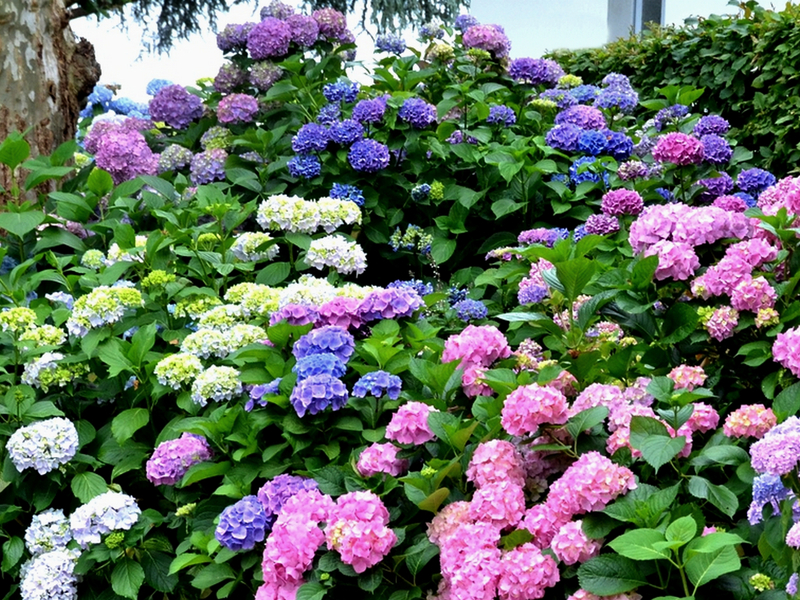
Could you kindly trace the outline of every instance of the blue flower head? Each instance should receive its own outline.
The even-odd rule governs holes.
[[[355,186],[344,184],[334,183],[330,192],[330,197],[336,199],[353,201],[359,206],[364,206],[365,199],[362,190],[361,190]]]
[[[291,371],[297,374],[298,382],[314,375],[326,374],[338,378],[342,377],[346,372],[346,366],[336,355],[327,353],[308,355],[299,359]]]
[[[401,378],[384,371],[380,370],[365,374],[356,383],[353,388],[353,396],[362,398],[369,394],[376,398],[382,397],[385,393],[390,399],[395,400],[399,397],[401,391],[402,383]]]
[[[325,326],[311,331],[297,340],[293,347],[293,354],[297,359],[316,354],[334,354],[342,363],[346,363],[354,352],[355,344],[353,336],[344,328],[336,326]]]
[[[317,156],[313,155],[303,155],[301,154],[294,157],[287,162],[287,167],[291,176],[298,178],[312,179],[321,173],[321,164]]]
[[[290,397],[290,401],[299,417],[303,417],[307,413],[314,415],[324,410],[330,406],[333,410],[338,410],[345,406],[349,398],[347,389],[343,382],[337,378],[326,374],[311,376],[297,383]]]
[[[488,314],[488,309],[482,302],[471,299],[465,299],[455,304],[453,308],[457,311],[457,315],[460,320],[467,322],[474,320],[480,320],[486,318]]]
[[[271,530],[275,517],[267,517],[264,508],[255,495],[250,495],[243,498],[236,503],[226,508],[221,515],[219,523],[215,531],[215,536],[222,546],[234,551],[254,549],[256,542],[262,542],[265,538],[266,533]]]

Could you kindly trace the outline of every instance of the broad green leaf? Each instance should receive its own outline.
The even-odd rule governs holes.
[[[696,588],[723,575],[738,570],[741,566],[741,562],[734,546],[726,546],[713,552],[707,553],[699,553],[695,554],[688,559],[685,564],[686,573],[690,581],[694,584]]]
[[[45,216],[43,212],[35,210],[20,212],[0,212],[0,229],[3,229],[16,236],[22,237],[35,229],[45,220]]]
[[[504,550],[511,550],[523,544],[530,542],[534,539],[529,530],[525,529],[518,529],[502,537],[501,542]]]
[[[145,576],[145,581],[152,587],[158,591],[166,593],[172,592],[179,581],[176,575],[170,574],[171,556],[167,552],[148,549],[142,551],[141,562]]]
[[[417,504],[420,509],[435,513],[437,512],[442,503],[446,500],[450,493],[449,488],[440,488],[428,496],[421,502]]]
[[[220,476],[226,473],[230,470],[231,466],[230,462],[226,461],[221,463],[205,462],[194,465],[188,470],[180,482],[177,487],[181,488],[186,487],[196,482],[210,478]]]
[[[0,163],[7,165],[11,171],[12,171],[30,156],[30,146],[19,132],[11,132],[0,145]]]
[[[772,405],[773,410],[778,420],[782,421],[791,416],[800,412],[800,381],[781,391],[775,398]]]
[[[408,549],[405,555],[407,567],[413,576],[416,576],[426,565],[431,560],[439,553],[439,548],[430,542],[426,536],[422,538]]]
[[[696,476],[692,476],[689,481],[688,488],[689,493],[698,498],[706,499],[728,516],[732,517],[736,511],[739,503],[736,495],[727,488],[723,486],[714,484],[702,477]]]
[[[657,470],[672,459],[684,448],[686,441],[685,436],[670,437],[665,425],[656,419],[640,416],[634,416],[631,420],[630,442],[632,447],[640,451],[645,461]]]
[[[136,600],[140,589],[144,581],[145,575],[142,567],[138,562],[126,557],[116,563],[114,570],[111,575],[111,583],[113,591],[117,594],[131,600]]]
[[[688,337],[697,327],[699,320],[699,316],[695,308],[687,303],[679,302],[671,307],[667,312],[664,318],[663,334],[659,341],[663,345],[669,345],[677,343]]]
[[[580,587],[591,593],[601,596],[607,596],[624,593],[647,584],[646,574],[640,564],[622,556],[606,554],[591,559],[579,567],[578,574]]]
[[[194,587],[200,589],[206,589],[218,584],[227,579],[232,579],[236,576],[232,567],[226,564],[211,564],[204,567],[194,578],[191,584]]]
[[[25,180],[24,188],[28,190],[50,179],[59,179],[75,170],[75,167],[55,166],[51,166],[32,170]]]
[[[685,516],[676,520],[669,525],[665,533],[666,540],[671,541],[678,541],[684,544],[689,543],[694,537],[697,531],[697,525],[694,519],[689,516]]]
[[[573,438],[577,438],[579,434],[590,429],[603,422],[609,413],[609,409],[604,406],[599,406],[584,410],[570,418],[566,425],[567,430]]]
[[[709,553],[714,552],[726,546],[734,546],[748,543],[747,541],[735,534],[724,532],[715,532],[701,537],[695,538],[687,547],[684,552],[684,557],[687,558],[697,553]]]
[[[567,299],[572,303],[581,294],[592,279],[596,271],[596,263],[593,261],[584,257],[579,257],[555,265],[556,272],[559,280],[564,287]]]
[[[664,534],[654,529],[637,529],[628,532],[616,538],[606,545],[609,546],[621,555],[634,560],[650,560],[670,557],[670,552],[663,550],[658,550],[653,547],[653,544],[665,541]]]
[[[13,537],[4,542],[2,549],[2,562],[0,566],[3,572],[10,572],[14,566],[15,567],[20,560],[24,552],[24,541],[19,537]]]
[[[84,504],[93,498],[108,491],[108,487],[105,481],[100,475],[90,472],[82,472],[75,475],[71,481],[71,488],[74,495]]]
[[[113,420],[111,424],[112,434],[117,442],[121,444],[132,437],[134,433],[149,423],[150,417],[148,410],[144,408],[132,408],[119,413]]]
[[[455,240],[446,238],[434,238],[434,239],[431,245],[431,256],[437,264],[443,264],[452,256],[456,249],[457,244]]]
[[[298,590],[296,596],[296,600],[321,600],[326,594],[329,588],[326,587],[320,583],[314,582],[309,582],[303,584]]]
[[[199,554],[185,553],[187,554],[182,554],[173,559],[169,567],[168,574],[172,575],[189,566],[212,562],[212,559],[208,556],[203,554]]]
[[[256,277],[256,282],[260,284],[272,286],[278,285],[287,279],[291,272],[291,264],[287,262],[279,262],[270,264],[263,268],[259,269],[258,273]]]
[[[112,177],[108,172],[100,168],[95,167],[88,176],[87,181],[87,188],[93,193],[99,197],[102,197],[111,192],[114,186]]]

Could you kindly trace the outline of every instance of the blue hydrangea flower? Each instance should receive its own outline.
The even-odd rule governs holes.
[[[329,127],[338,122],[341,115],[341,108],[339,104],[326,104],[321,108],[316,120],[321,125]]]
[[[435,39],[442,39],[445,33],[441,26],[433,22],[429,22],[422,25],[419,29],[419,33],[420,39],[426,40]]]
[[[720,166],[729,162],[733,155],[733,151],[727,140],[715,134],[707,134],[700,138],[703,149],[703,159],[715,166]]]
[[[607,109],[616,109],[623,113],[627,114],[633,112],[638,104],[638,94],[632,89],[627,89],[619,87],[608,87],[601,90],[595,99],[594,106]]]
[[[467,14],[463,14],[458,16],[455,20],[454,24],[456,29],[462,33],[471,27],[480,23],[478,19],[471,15]]]
[[[737,178],[737,185],[742,191],[748,194],[758,194],[767,188],[775,184],[777,180],[775,176],[769,172],[758,168],[752,168],[740,172]]]
[[[677,104],[659,110],[654,118],[654,125],[656,130],[660,132],[665,127],[677,123],[682,118],[688,114],[689,110],[688,106]]]
[[[521,287],[518,293],[518,300],[521,305],[528,304],[537,304],[543,301],[548,296],[548,289],[546,286],[534,285],[528,285],[530,286]]]
[[[606,140],[605,149],[605,153],[613,157],[617,160],[626,160],[631,156],[634,147],[633,140],[623,132],[608,130],[601,131],[605,136]]]
[[[601,91],[599,87],[594,85],[583,84],[569,90],[569,93],[576,99],[578,103],[585,104],[589,104],[593,103]]]
[[[546,143],[553,148],[569,152],[574,152],[578,150],[578,141],[584,130],[576,125],[570,123],[566,123],[555,126],[548,131],[545,138]]]
[[[290,401],[298,416],[302,418],[307,413],[314,415],[324,410],[330,406],[333,410],[338,410],[345,406],[349,398],[347,388],[341,380],[330,375],[321,374],[311,376],[297,383],[290,397]]]
[[[596,156],[602,154],[606,148],[606,136],[599,131],[593,130],[583,130],[580,135],[577,142],[578,150],[592,156]]]
[[[748,208],[754,208],[757,204],[757,199],[751,195],[747,193],[743,192],[737,192],[733,194],[733,195],[744,200],[744,201]]]
[[[354,102],[359,92],[359,84],[343,80],[334,83],[326,84],[323,88],[323,96],[331,103],[343,101],[349,103]]]
[[[297,155],[288,161],[287,167],[291,176],[298,178],[310,179],[320,174],[321,170],[321,164],[317,155]]]
[[[299,154],[307,154],[316,151],[323,151],[327,146],[330,139],[330,136],[327,128],[316,123],[309,123],[302,126],[297,133],[292,139],[292,149]]]
[[[382,121],[386,110],[386,99],[382,97],[378,98],[361,100],[354,107],[352,113],[352,118],[362,123],[378,123]]]
[[[384,33],[376,37],[375,44],[376,51],[391,53],[396,55],[400,55],[406,50],[406,43],[404,39],[398,35],[390,33]]]
[[[264,400],[264,396],[269,395],[275,395],[279,393],[279,388],[282,378],[277,378],[270,383],[254,385],[249,392],[249,399],[245,406],[245,410],[249,412],[253,409],[255,404],[257,403],[262,407],[267,406],[268,401]]]
[[[364,136],[364,128],[362,124],[355,120],[351,119],[346,119],[332,125],[329,132],[330,138],[333,142],[342,145],[349,145],[361,140]]]
[[[447,293],[448,295],[448,302],[451,307],[467,298],[467,290],[461,290],[453,286],[454,287],[449,288]]]
[[[411,198],[416,202],[421,202],[427,199],[429,195],[431,190],[431,186],[426,183],[414,187],[411,191]]]
[[[436,122],[436,107],[421,98],[412,97],[405,100],[398,113],[398,117],[402,120],[411,124],[414,128],[423,129]]]
[[[585,224],[581,224],[574,229],[573,236],[573,242],[577,242],[588,234]]]
[[[297,374],[297,380],[301,381],[313,375],[327,374],[339,378],[343,376],[346,372],[346,366],[336,355],[327,353],[309,355],[299,359],[292,369],[293,372]]]
[[[388,167],[390,160],[390,155],[388,147],[381,143],[371,139],[364,139],[356,142],[352,145],[348,156],[348,160],[354,170],[367,173],[374,173]]]
[[[595,164],[597,161],[595,157],[589,156],[578,158],[569,168],[569,175],[570,179],[576,186],[587,181],[594,183],[599,183],[602,181],[607,187],[608,183],[608,176],[607,172],[603,171],[602,175],[598,174],[584,166]]]
[[[672,202],[674,199],[674,194],[669,190],[665,188],[656,188],[655,190],[662,198],[668,202]]]
[[[508,126],[510,126],[516,123],[516,115],[512,109],[504,105],[492,105],[490,108],[490,113],[486,120],[487,123]]]
[[[219,523],[215,531],[215,536],[221,545],[233,551],[248,550],[252,549],[256,543],[264,540],[267,532],[271,530],[275,517],[268,517],[261,503],[254,494],[243,498],[225,509],[220,516]]]
[[[294,345],[292,352],[297,360],[310,355],[332,353],[343,363],[347,363],[354,350],[355,345],[353,336],[344,328],[336,326],[325,326],[313,330],[301,337]]]
[[[161,89],[168,86],[173,85],[173,82],[165,79],[153,79],[146,85],[146,93],[151,96],[155,96]]]
[[[94,105],[99,105],[106,109],[107,109],[113,97],[113,92],[107,87],[98,84],[94,86],[93,92],[88,95],[88,102]]]
[[[369,394],[376,398],[381,398],[385,393],[390,399],[395,400],[399,397],[401,391],[402,383],[401,378],[384,371],[380,370],[365,374],[357,381],[353,388],[353,396],[362,398]]]
[[[330,197],[336,199],[353,201],[359,206],[364,206],[365,199],[362,190],[353,185],[334,183],[330,192]]]
[[[539,98],[545,100],[549,100],[556,103],[557,107],[562,110],[578,104],[578,100],[571,94],[569,90],[557,89],[549,89],[539,93]]]
[[[416,291],[420,297],[434,293],[433,285],[430,282],[426,283],[420,280],[411,279],[413,280],[396,280],[387,285],[388,288],[407,288]]]
[[[729,121],[717,115],[708,115],[700,118],[693,130],[694,135],[698,137],[709,134],[723,135],[727,133],[730,127]]]
[[[470,299],[465,299],[455,304],[453,307],[457,312],[458,318],[464,322],[468,322],[472,320],[478,320],[486,318],[488,314],[488,309],[482,302]]]
[[[764,474],[756,477],[753,482],[752,487],[752,501],[747,513],[750,524],[755,525],[759,523],[763,520],[763,508],[769,504],[771,505],[775,514],[780,514],[780,508],[779,503],[789,497],[791,492],[783,484],[779,476]]]

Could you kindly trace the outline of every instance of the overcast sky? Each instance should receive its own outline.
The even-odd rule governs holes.
[[[140,55],[142,29],[129,19],[127,30],[120,30],[118,18],[103,19],[85,18],[73,21],[72,28],[76,33],[92,42],[103,71],[101,82],[122,85],[120,94],[140,101],[148,99],[144,90],[148,81],[157,77],[171,80],[184,85],[192,85],[198,78],[215,76],[223,60],[222,54],[216,47],[214,33],[210,30],[189,40],[177,43],[168,55]],[[481,22],[502,24],[512,42],[511,58],[527,56],[537,57],[546,51],[558,48],[581,48],[602,45],[607,37],[606,14],[607,0],[472,0],[472,12]],[[731,13],[737,11],[725,0],[666,0],[666,23],[681,24],[686,17]],[[244,6],[234,7],[229,13],[218,15],[219,25],[257,20],[258,8],[254,2]],[[362,33],[358,38],[360,60],[371,54],[371,39]],[[405,39],[412,45],[414,36],[410,31]],[[356,31],[356,17],[350,17],[351,27]],[[761,5],[770,6],[772,2],[761,0]],[[287,2],[297,4],[296,0]]]

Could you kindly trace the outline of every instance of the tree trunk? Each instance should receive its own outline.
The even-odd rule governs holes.
[[[33,156],[49,154],[61,143],[74,137],[79,113],[86,98],[100,77],[100,67],[95,58],[93,46],[84,39],[78,40],[70,27],[64,0],[0,0],[0,142],[12,131],[25,132]],[[0,164],[0,185],[9,190],[11,173]]]

